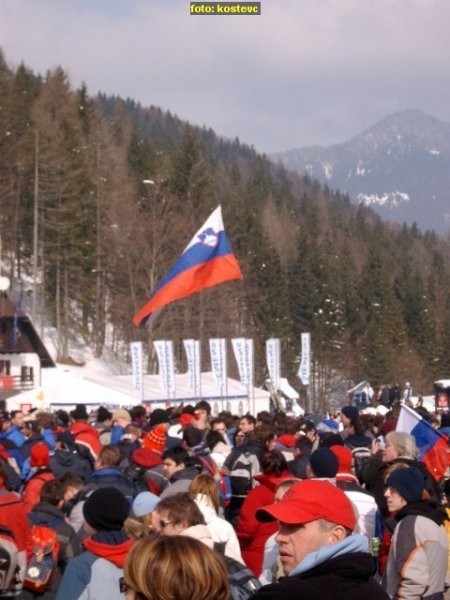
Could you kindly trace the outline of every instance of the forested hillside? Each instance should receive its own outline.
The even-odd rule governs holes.
[[[271,163],[238,141],[220,140],[212,131],[189,126],[160,108],[143,108],[130,99],[90,97],[87,89],[71,89],[67,75],[60,67],[41,77],[22,65],[13,72],[0,57],[0,178],[2,273],[12,281],[11,296],[38,322],[44,318],[57,328],[59,360],[70,357],[70,340],[81,335],[100,357],[107,347],[122,356],[131,340],[143,339],[150,349],[152,339],[174,339],[179,371],[185,368],[182,339],[195,338],[202,340],[205,371],[209,369],[208,340],[212,337],[252,337],[256,343],[256,383],[264,382],[264,344],[268,337],[282,339],[283,375],[294,375],[298,367],[301,331],[311,331],[315,381],[321,402],[328,397],[330,377],[338,371],[349,380],[369,379],[372,384],[410,380],[417,391],[429,392],[433,379],[450,376],[450,357],[446,346],[450,337],[449,243],[430,233],[384,223],[367,208],[352,206],[347,198]],[[225,226],[245,279],[221,285],[163,309],[152,325],[137,330],[130,322],[135,311],[146,301],[156,282],[166,273],[200,225],[220,202],[223,211]],[[149,369],[155,368],[150,352]]]

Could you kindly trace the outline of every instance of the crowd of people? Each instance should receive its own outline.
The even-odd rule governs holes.
[[[0,598],[75,600],[82,599],[210,600],[303,598],[438,600],[444,598],[449,561],[448,538],[448,479],[436,480],[419,458],[414,436],[396,429],[399,402],[386,414],[362,414],[355,405],[346,405],[332,419],[296,418],[283,413],[234,416],[226,412],[212,416],[210,403],[201,400],[198,404],[148,411],[144,406],[110,411],[102,405],[91,415],[81,403],[72,412],[35,410],[26,416],[19,411],[0,415]],[[17,547],[13,577],[1,564],[8,534]],[[43,551],[35,532],[54,531],[53,544]],[[36,553],[49,556],[46,577],[37,574]],[[441,415],[442,434],[448,437],[449,415]]]

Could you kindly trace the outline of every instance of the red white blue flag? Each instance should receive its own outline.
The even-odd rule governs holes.
[[[221,208],[219,205],[197,232],[187,246],[179,259],[163,279],[159,282],[147,303],[138,310],[132,321],[137,326],[144,324],[152,313],[173,302],[197,293],[202,290],[230,280],[242,278],[242,273],[236,258],[233,253],[228,239],[224,230]]]
[[[426,466],[436,480],[440,480],[449,466],[449,460],[450,456],[447,438],[432,427],[433,426],[412,409],[402,403],[396,427],[396,431],[405,432],[410,434],[415,438],[416,444],[420,452],[419,458]]]

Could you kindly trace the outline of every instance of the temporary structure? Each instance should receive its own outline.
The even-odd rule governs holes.
[[[270,409],[270,393],[260,388],[254,387],[248,389],[235,379],[228,378],[225,392],[221,395],[212,372],[204,372],[201,376],[201,393],[196,395],[188,390],[188,374],[175,374],[175,391],[170,397],[161,390],[159,375],[143,375],[143,394],[135,395],[132,390],[132,375],[100,377],[80,377],[71,372],[54,369],[50,372],[46,371],[42,387],[10,398],[8,409],[29,407],[49,408],[53,409],[60,408],[69,409],[80,403],[95,408],[101,405],[109,407],[129,407],[141,404],[147,405],[150,410],[181,404],[194,404],[200,400],[207,400],[211,404],[214,415],[223,410],[228,410],[234,414],[241,415],[249,412],[256,415],[260,411]]]

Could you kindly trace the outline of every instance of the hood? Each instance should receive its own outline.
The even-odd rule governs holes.
[[[181,532],[181,534],[198,540],[202,542],[207,546],[212,549],[214,548],[214,543],[211,534],[206,525],[200,524],[199,525],[195,525],[187,528]]]
[[[213,519],[217,517],[216,511],[209,497],[203,494],[197,494],[195,501],[198,507],[202,513],[206,524],[210,523]]]
[[[297,435],[293,434],[283,434],[277,438],[277,444],[282,446],[286,448],[294,448],[296,443],[298,439]]]
[[[78,461],[79,456],[76,451],[68,451],[59,449],[55,449],[53,455],[54,456],[50,456],[50,461],[51,463],[53,458],[56,462],[60,465],[64,467],[70,467],[75,465]]]
[[[99,431],[92,426],[87,423],[80,422],[76,422],[74,423],[73,423],[70,430],[72,434],[76,436],[77,435],[81,433],[88,433],[93,436],[97,438],[99,437]]]
[[[89,537],[83,541],[84,547],[95,555],[105,559],[119,567],[123,568],[126,557],[130,549],[133,544],[133,540],[129,539],[123,531],[100,531]]]
[[[323,546],[317,550],[309,553],[301,560],[289,575],[289,577],[310,571],[313,568],[325,562],[340,556],[355,553],[367,553],[372,562],[372,558],[368,553],[368,538],[360,534],[352,534],[341,541],[334,544]]]
[[[132,460],[137,466],[148,468],[152,468],[161,464],[162,462],[161,454],[147,448],[139,448],[133,452],[132,456]]]

